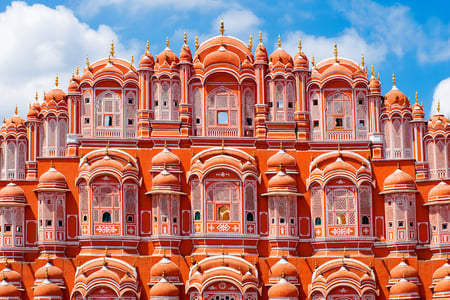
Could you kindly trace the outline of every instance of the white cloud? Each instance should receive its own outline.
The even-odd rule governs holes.
[[[239,8],[241,9],[230,9],[226,11],[218,17],[212,22],[213,33],[212,34],[213,36],[219,34],[220,23],[223,18],[223,22],[224,20],[225,35],[229,35],[237,37],[246,42],[247,42],[251,32],[255,38],[263,21],[255,15],[251,10],[245,9]]]
[[[108,55],[111,40],[115,42],[117,56],[129,58],[132,52],[140,53],[131,49],[135,48],[135,41],[127,48],[121,44],[117,35],[110,27],[102,25],[97,29],[93,29],[78,20],[69,9],[59,6],[54,9],[38,4],[30,6],[23,2],[13,2],[4,12],[0,13],[0,36],[2,40],[2,47],[0,47],[0,88],[2,92],[0,104],[1,117],[8,117],[12,115],[16,104],[19,108],[19,113],[24,119],[28,110],[28,104],[34,101],[35,92],[38,91],[41,97],[44,90],[48,91],[54,87],[55,75],[59,74],[61,86],[65,91],[72,73],[78,64],[81,71],[87,54],[92,62]]]
[[[310,61],[314,55],[316,63],[317,63],[324,59],[329,58],[334,56],[334,42],[337,42],[338,55],[352,60],[357,63],[361,63],[361,54],[364,54],[366,65],[381,63],[384,60],[387,53],[387,48],[382,44],[374,43],[370,44],[357,33],[355,29],[346,29],[339,35],[335,37],[316,36],[307,34],[301,31],[292,32],[288,33],[286,41],[281,45],[285,50],[293,56],[298,52],[298,39],[301,38],[302,42],[302,52],[306,53]]]
[[[440,110],[441,114],[443,114],[447,116],[450,116],[450,77],[443,80],[439,83],[435,89],[433,96],[433,101],[431,110],[430,115],[434,115],[437,111],[437,104],[439,100],[440,102]]]
[[[157,7],[162,8],[166,8],[170,10],[176,10],[181,11],[194,9],[198,9],[206,11],[216,8],[227,7],[227,2],[220,0],[182,0],[184,1],[176,0],[126,0],[82,0],[79,5],[78,10],[80,14],[89,17],[96,16],[103,8],[112,7],[119,10],[123,10],[130,13],[145,13]]]

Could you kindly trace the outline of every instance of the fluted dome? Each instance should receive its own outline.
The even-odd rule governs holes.
[[[240,59],[238,55],[231,51],[227,50],[226,46],[222,46],[216,51],[212,52],[206,56],[204,60],[203,61],[204,68],[206,68],[211,65],[223,63],[230,64],[236,67],[236,68],[240,68]]]
[[[191,63],[192,61],[192,54],[190,50],[190,49],[187,44],[184,44],[181,49],[180,52],[180,62],[187,62]]]
[[[63,293],[61,288],[57,285],[47,280],[45,280],[45,281],[37,285],[34,289],[34,296],[37,297],[46,297],[44,296],[52,297],[50,296],[62,297]]]
[[[64,175],[60,172],[58,171],[52,166],[49,170],[40,176],[39,179],[38,189],[46,189],[56,188],[65,189],[67,188],[66,179]]]
[[[450,263],[449,265],[447,261],[445,264],[440,267],[433,273],[432,278],[435,279],[440,279],[445,278],[449,273],[450,275]]]
[[[168,185],[179,185],[180,183],[177,177],[166,170],[164,170],[154,177],[152,182],[153,186]]]
[[[56,279],[63,279],[64,275],[61,269],[49,263],[48,263],[38,269],[35,274],[35,279],[38,280],[51,279],[49,280]]]
[[[290,168],[295,168],[296,164],[296,161],[294,157],[287,153],[282,149],[276,153],[269,158],[267,162],[268,167],[271,168],[279,168],[281,163],[282,167]]]
[[[155,155],[152,159],[152,165],[154,166],[171,165],[178,165],[180,164],[180,160],[177,155],[176,155],[170,151],[166,146],[162,151]]]
[[[428,196],[428,203],[435,202],[436,202],[437,205],[440,201],[450,201],[450,185],[443,181],[440,182],[440,183],[436,185],[429,191]]]
[[[22,278],[20,273],[13,270],[7,267],[4,268],[4,269],[0,271],[0,273],[3,277],[4,275],[4,280],[11,283],[17,283],[22,281]]]
[[[161,66],[166,63],[169,65],[176,64],[179,62],[179,59],[173,51],[167,46],[156,58],[156,62],[157,62],[159,66]]]
[[[306,56],[303,52],[297,52],[297,53],[294,58],[294,66],[297,68],[306,68],[306,70],[309,66],[309,62]]]
[[[394,85],[390,91],[384,96],[385,102],[385,104],[389,105],[393,106],[392,105],[396,104],[400,106],[407,105],[409,104],[409,102],[407,98],[404,93],[403,93]]]
[[[393,279],[397,279],[405,277],[406,278],[414,278],[418,277],[418,273],[417,270],[403,261],[402,261],[390,271],[390,277]]]
[[[274,51],[270,56],[269,59],[272,64],[275,65],[279,62],[284,65],[290,64],[293,65],[292,57],[283,49],[280,47]]]
[[[177,264],[176,264],[172,261],[166,257],[164,257],[150,269],[151,281],[160,280],[163,276],[170,281],[179,281],[180,274],[180,270]]]
[[[149,53],[151,52],[146,51],[141,57],[139,63],[139,69],[148,68],[153,68],[155,62],[153,56]]]
[[[350,279],[356,281],[360,281],[360,277],[355,273],[350,271],[344,266],[342,266],[338,271],[334,272],[327,277],[327,282],[331,282],[337,279],[339,280],[340,279],[344,278],[348,280]]]
[[[279,190],[292,191],[296,191],[296,187],[297,183],[295,179],[289,175],[282,171],[279,171],[276,175],[271,178],[268,183],[268,188],[269,192],[272,191]]]
[[[164,278],[162,278],[159,282],[150,289],[150,297],[175,297],[179,296],[179,291],[177,287],[171,283],[169,282]]]
[[[402,279],[391,287],[390,291],[391,297],[392,295],[405,294],[410,294],[413,296],[418,293],[418,287],[414,283],[410,282],[403,278]]]
[[[369,89],[372,95],[373,94],[379,94],[381,90],[381,85],[378,79],[377,79],[373,76],[372,76],[369,81]]]
[[[271,287],[268,292],[269,299],[272,298],[298,298],[299,295],[298,290],[295,286],[283,278],[281,278],[279,282]]]
[[[95,272],[88,276],[87,280],[88,282],[92,282],[96,280],[101,280],[104,278],[109,278],[114,281],[117,282],[121,281],[120,280],[119,276],[114,272],[109,269],[108,267],[104,266],[103,267]]]
[[[384,188],[383,192],[396,191],[413,190],[411,191],[415,190],[415,182],[412,176],[411,176],[403,171],[399,168],[398,168],[384,180],[384,185],[383,183]]]
[[[0,190],[0,198],[8,197],[9,198],[16,198],[16,197],[20,198],[24,198],[25,196],[24,190],[13,182],[10,182],[10,183]]]
[[[296,268],[292,263],[288,262],[285,258],[281,258],[278,262],[271,267],[270,278],[274,278],[278,280],[278,279],[283,277],[283,273],[287,280],[292,282],[293,281],[297,282],[298,280],[298,272]]]
[[[438,282],[434,288],[434,293],[446,293],[450,292],[450,277],[448,274],[445,278]]]
[[[349,163],[345,161],[340,157],[337,157],[336,161],[326,166],[323,171],[323,174],[334,171],[346,171],[356,174],[356,168],[352,165]]]
[[[261,42],[256,48],[255,53],[255,63],[264,63],[264,64],[268,63],[268,56],[267,51],[265,47]]]
[[[4,280],[1,282],[0,283],[0,297],[4,298],[13,297],[20,297],[21,295],[21,293],[17,287],[11,284]]]
[[[65,100],[67,99],[67,95],[60,89],[59,88],[55,88],[45,94],[44,100],[45,102],[49,102],[53,100],[57,102],[62,101],[60,100]]]

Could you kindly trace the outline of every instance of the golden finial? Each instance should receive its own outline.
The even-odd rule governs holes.
[[[403,271],[403,279],[407,278],[406,277],[405,271]]]
[[[278,40],[277,44],[280,49],[281,47],[281,38],[279,33]]]
[[[369,266],[370,269],[374,268],[373,267],[372,261],[370,261]]]
[[[167,148],[167,140],[164,140],[164,148]]]
[[[57,88],[59,84],[59,79],[58,74],[56,74],[55,85]]]
[[[281,163],[280,161],[279,167],[279,171],[282,171],[283,169],[282,161]]]
[[[195,45],[196,51],[199,47],[199,44],[198,37],[196,34],[195,41]]]
[[[284,249],[282,249],[281,252],[281,258],[284,258]],[[281,164],[281,163],[280,162],[280,164]],[[281,165],[280,166],[281,168]]]
[[[283,150],[283,143],[281,139],[280,144],[280,150]]]
[[[222,138],[221,152],[223,155],[224,153],[224,141]]]
[[[406,255],[402,254],[402,262],[406,261],[405,260],[405,256]]]
[[[371,73],[372,77],[374,77],[375,79],[374,67],[372,64],[371,69]]]
[[[302,47],[301,38],[299,38],[298,43],[298,53],[301,54],[302,52]]]
[[[346,246],[344,246],[343,255],[345,258],[347,255],[347,251]]]
[[[223,37],[225,31],[224,26],[224,22],[222,18],[220,26],[220,32]]]
[[[109,147],[110,143],[108,139],[107,144],[105,148],[105,152],[107,156],[109,152]],[[107,248],[105,248],[105,255],[107,252]]]
[[[166,47],[169,48],[169,44],[170,46],[168,35],[166,38]]]
[[[418,94],[416,90],[415,97],[415,103],[418,104]]]
[[[195,263],[194,257],[192,255],[190,256],[191,260],[191,265],[194,265]]]
[[[146,53],[148,53],[150,48],[149,41],[150,40],[147,40],[146,47]]]
[[[45,278],[48,279],[48,267],[46,267],[45,272]]]
[[[380,73],[378,72],[377,80],[380,81]]]
[[[184,44],[187,45],[188,40],[187,39],[187,35],[185,30],[184,33]]]
[[[79,66],[77,66],[76,71],[76,75],[79,76]]]
[[[163,249],[163,257],[166,257],[166,249]]]
[[[110,56],[113,57],[114,57],[115,52],[114,47],[114,43],[112,40],[110,50]]]
[[[18,107],[16,104],[15,111],[15,115],[18,115]]]
[[[440,111],[440,101],[438,98],[437,108],[437,112],[439,115]]]
[[[314,268],[317,269],[318,267],[317,261],[314,261]]]
[[[131,58],[131,64],[134,64],[134,55],[132,55]]]
[[[35,99],[37,102],[38,100],[38,92],[36,90]]]
[[[365,55],[361,54],[361,65],[363,69],[365,65],[364,59],[364,56]]]
[[[262,32],[260,29],[259,34],[259,43],[262,44]]]
[[[315,68],[315,60],[314,56],[312,56],[312,59],[311,63],[314,68]]]
[[[226,254],[224,252],[224,246],[222,243],[221,250],[222,255]]]
[[[103,266],[106,266],[107,264],[106,260],[106,256],[104,257],[103,258]]]
[[[334,54],[335,60],[337,63],[338,59],[338,55],[337,44],[335,41],[334,46]]]
[[[108,255],[108,249],[109,248],[105,247],[104,256],[107,257]]]
[[[5,268],[8,268],[8,258],[9,257],[5,256]]]
[[[341,151],[340,144],[336,145],[338,146],[337,150],[339,158],[340,156],[341,158]]]
[[[87,68],[90,68],[90,64],[88,56],[86,56],[86,62]]]
[[[253,41],[252,34],[250,34],[249,42],[248,47],[250,50],[251,51],[252,51],[253,45]]]
[[[53,162],[53,160],[51,160],[50,164],[50,168],[53,168],[54,167]]]
[[[285,273],[283,269],[281,276],[281,278],[285,278]]]
[[[395,73],[393,73],[392,78],[393,86],[396,86],[396,82]]]
[[[445,263],[448,263],[448,254],[446,254],[445,257]]]
[[[345,266],[345,259],[346,258],[342,257],[342,261],[341,265],[344,266]]]

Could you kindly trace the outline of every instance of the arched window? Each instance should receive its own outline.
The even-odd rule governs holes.
[[[221,206],[218,208],[217,215],[217,220],[222,221],[229,221],[230,219],[230,211],[228,206]]]
[[[201,219],[201,215],[199,211],[196,211],[194,216],[194,220],[199,221]]]
[[[316,226],[321,225],[322,225],[321,218],[320,217],[316,217],[315,220],[315,225],[318,225]]]
[[[369,223],[369,217],[367,216],[363,216],[362,219],[362,224],[364,225],[368,225]]]
[[[344,214],[338,214],[337,217],[337,224],[340,225],[345,225],[346,223],[346,218]]]
[[[111,223],[111,214],[108,212],[104,212],[102,215],[102,222],[105,223]]]
[[[248,214],[247,212],[246,219],[247,221],[252,222],[254,221],[254,217],[253,213],[249,212]]]
[[[326,99],[326,127],[329,132],[327,138],[328,140],[343,139],[351,139],[351,132],[347,135],[336,135],[336,131],[352,131],[352,111],[351,107],[350,98],[346,94],[342,93],[334,93],[336,94],[329,95]]]
[[[121,108],[120,97],[117,93],[107,92],[102,94],[98,97],[95,105],[96,109],[97,127],[104,127],[108,128],[111,127],[115,128],[120,127],[121,123]]]
[[[235,93],[231,90],[222,87],[208,95],[207,106],[207,136],[238,136],[239,118],[239,107]]]

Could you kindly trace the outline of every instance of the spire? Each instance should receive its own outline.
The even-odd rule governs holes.
[[[418,104],[418,94],[416,90],[415,97],[415,103]]]
[[[334,54],[335,60],[337,63],[338,59],[338,54],[337,45],[335,41],[334,46]]]
[[[283,166],[281,160],[279,166],[279,171],[282,171],[283,170]]]
[[[249,42],[248,47],[250,50],[251,51],[252,51],[253,45],[253,41],[252,34],[250,34]]]
[[[15,115],[18,115],[18,107],[16,104],[15,111]]]
[[[90,64],[88,56],[86,56],[86,63],[88,70],[90,68]]]
[[[440,111],[440,101],[438,98],[437,108],[437,112],[439,115]]]
[[[361,65],[363,69],[365,64],[364,60],[364,56],[365,55],[361,54]]]
[[[187,35],[185,30],[184,33],[184,44],[187,45],[188,40],[187,39]]]
[[[168,49],[170,44],[169,40],[168,35],[166,38],[166,46]]]
[[[338,157],[341,157],[341,151],[340,144],[336,145],[338,146],[337,150],[338,154]]]
[[[222,244],[221,249],[221,254],[224,255],[225,254],[224,249],[224,244]]]
[[[280,150],[283,150],[283,143],[281,139],[280,144]]]
[[[114,41],[111,42],[110,52],[110,56],[113,57],[114,57],[115,52],[114,45]]]
[[[130,68],[131,70],[134,63],[134,55],[132,55],[131,58],[130,64]]]
[[[52,159],[50,163],[50,168],[54,168],[53,161]]]
[[[38,100],[38,92],[36,90],[36,92],[35,99],[37,103]]]
[[[109,141],[109,139],[105,148],[106,157],[107,155],[108,157],[109,147],[109,143],[110,145]],[[105,256],[107,253],[107,248],[105,248]]]
[[[196,34],[195,41],[195,49],[197,50],[199,48],[199,44],[198,37]]]
[[[224,153],[224,141],[222,138],[221,152],[223,155]]]
[[[147,40],[146,47],[146,53],[148,53],[150,49],[149,40]]]
[[[392,78],[393,86],[396,86],[396,82],[395,73],[393,73]]]
[[[220,26],[220,30],[219,30],[222,36],[223,36],[225,31],[224,26],[224,22],[222,18]]]
[[[277,44],[280,49],[281,47],[281,38],[279,33],[278,37],[278,41]]]
[[[314,68],[315,68],[315,60],[314,56],[312,56],[312,59],[311,63]]]
[[[285,279],[283,278],[285,278],[285,273],[283,269],[281,276],[281,278]]]
[[[262,32],[260,29],[259,34],[259,43],[262,44]]]
[[[45,278],[48,279],[48,267],[46,267],[45,272]]]
[[[374,79],[375,77],[374,68],[372,64],[371,69],[371,74]]]
[[[302,47],[301,38],[299,38],[298,43],[298,53],[301,54],[302,52]]]
[[[108,249],[109,248],[105,247],[104,256],[107,257],[108,255]]]
[[[77,66],[76,71],[76,75],[79,76],[79,66]]]
[[[56,74],[55,85],[57,88],[59,84],[59,79],[58,74]]]
[[[166,250],[164,247],[163,252],[163,256],[165,259],[166,255]]]

